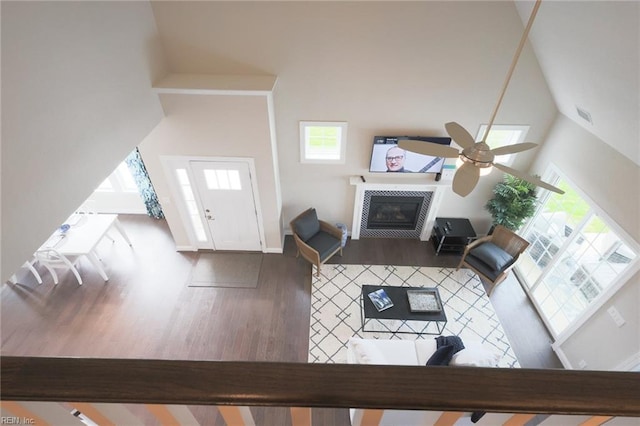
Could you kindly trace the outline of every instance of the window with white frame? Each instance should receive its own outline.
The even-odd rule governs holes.
[[[601,303],[607,291],[622,283],[625,276],[638,261],[639,248],[635,242],[624,234],[616,224],[602,212],[598,211],[591,201],[579,193],[569,180],[552,171],[546,175],[544,180],[564,190],[564,195],[543,191],[539,209],[524,228],[522,234],[531,244],[521,257],[516,267],[541,315],[556,337],[584,315],[593,304]]]
[[[345,164],[347,129],[347,122],[326,122],[300,121],[300,162],[305,163]]]
[[[117,167],[112,174],[105,179],[95,190],[99,192],[139,192],[135,181],[126,163],[123,160]]]
[[[487,145],[492,149],[504,146],[511,145],[518,143],[523,143],[530,127],[526,125],[492,125],[492,126],[486,141]],[[496,155],[495,162],[506,165],[512,165],[516,154]],[[486,132],[488,125],[481,125],[476,140],[478,141],[482,140]]]

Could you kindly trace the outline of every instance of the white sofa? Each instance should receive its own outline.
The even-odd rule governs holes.
[[[436,350],[437,346],[435,338],[412,340],[363,339],[352,337],[347,344],[347,362],[354,364],[395,365],[426,365],[427,361]],[[454,355],[449,365],[487,367],[497,367],[500,359],[500,355],[483,346],[480,342],[464,339],[465,348]],[[379,425],[384,426],[413,426],[434,424],[442,413],[426,411],[392,410],[385,410]],[[353,426],[360,425],[364,411],[360,409],[350,409],[351,422]],[[455,425],[471,425],[470,418],[470,412],[457,421]]]
[[[347,344],[347,363],[362,364],[403,365],[426,365],[427,361],[437,349],[435,338],[409,340],[363,339],[352,337]],[[453,355],[449,365],[487,367],[497,367],[500,360],[500,355],[487,348],[477,341],[467,339],[463,339],[464,349]]]

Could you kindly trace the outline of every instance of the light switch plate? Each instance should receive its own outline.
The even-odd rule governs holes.
[[[607,311],[614,321],[618,327],[622,327],[626,322],[617,309],[613,306],[611,306],[611,307],[607,309]]]

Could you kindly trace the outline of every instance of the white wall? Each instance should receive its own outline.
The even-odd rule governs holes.
[[[529,37],[535,48],[535,52],[559,110],[566,116],[585,129],[633,160],[636,164],[640,164],[640,149],[638,142],[640,131],[640,1],[543,1]],[[516,7],[526,22],[533,6],[534,1],[516,1]],[[579,117],[576,106],[586,111],[592,116],[592,124]]]
[[[585,193],[635,241],[640,243],[640,192],[637,187],[640,180],[640,167],[563,115],[559,115],[544,146],[534,164],[534,170],[541,174],[549,163],[555,164],[579,189]],[[567,340],[559,346],[576,369],[580,360],[585,360],[589,369],[613,369],[625,361],[640,353],[640,273],[629,279],[622,289]],[[619,328],[605,310],[614,305],[627,323]]]
[[[160,96],[166,116],[141,144],[140,149],[146,166],[162,204],[166,218],[177,246],[182,247],[190,245],[188,235],[171,194],[169,183],[161,162],[160,156],[223,157],[249,157],[255,159],[258,188],[265,231],[266,247],[269,251],[282,251],[282,230],[280,224],[280,208],[277,198],[277,179],[273,161],[267,100],[267,96],[189,95],[174,95],[164,94]]]
[[[72,212],[161,119],[162,111],[156,95],[151,92],[152,81],[165,73],[157,32],[151,9],[148,2],[3,2],[1,22],[2,90],[2,278],[6,278],[14,272],[64,219]]]
[[[274,96],[280,172],[283,198],[283,222],[287,224],[291,218],[310,206],[315,206],[324,220],[351,224],[355,190],[347,181],[352,174],[367,177],[373,136],[401,134],[445,136],[444,123],[456,120],[475,134],[480,124],[488,121],[524,27],[512,2],[154,2],[152,6],[172,72],[223,74],[267,74],[279,76]],[[557,112],[535,58],[527,46],[517,68],[497,121],[506,124],[531,124],[528,141],[541,142]],[[302,120],[348,121],[347,164],[330,166],[299,163],[298,122]],[[439,215],[471,218],[479,233],[488,231],[490,219],[483,207],[501,174],[495,171],[493,176],[483,179],[476,192],[463,199],[448,190]],[[535,152],[520,154],[515,166],[526,170]],[[393,176],[404,180],[419,179],[432,181],[433,177]]]

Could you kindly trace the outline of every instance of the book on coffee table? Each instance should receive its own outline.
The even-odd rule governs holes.
[[[407,290],[407,296],[411,312],[436,313],[442,311],[442,304],[438,293],[436,289],[419,289],[417,290]]]
[[[382,311],[395,306],[391,300],[384,290],[385,289],[380,289],[375,291],[368,294],[369,297],[378,311]]]

